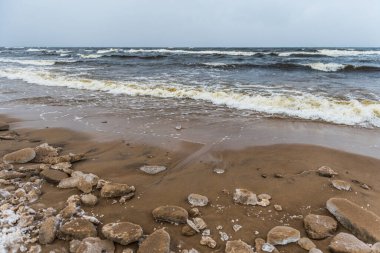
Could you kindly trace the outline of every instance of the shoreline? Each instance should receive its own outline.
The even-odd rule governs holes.
[[[271,228],[281,225],[288,225],[300,231],[302,236],[306,236],[302,220],[309,213],[332,216],[325,208],[327,200],[333,197],[345,198],[380,215],[379,191],[377,184],[380,178],[378,171],[380,160],[323,147],[301,144],[283,144],[255,146],[249,146],[245,143],[239,146],[228,143],[224,145],[206,145],[200,142],[188,141],[183,137],[165,142],[150,140],[144,142],[139,138],[122,139],[95,138],[94,132],[87,133],[73,131],[64,125],[56,129],[62,121],[56,121],[54,126],[50,126],[54,121],[41,121],[37,118],[30,122],[9,117],[0,117],[0,121],[13,122],[10,130],[19,133],[15,140],[0,140],[0,156],[24,148],[33,148],[44,143],[63,149],[63,154],[74,153],[85,153],[85,160],[74,163],[71,169],[85,173],[93,173],[103,180],[131,185],[136,188],[135,196],[123,204],[119,203],[117,198],[103,198],[99,196],[99,191],[94,188],[93,192],[98,198],[98,203],[92,207],[81,205],[86,214],[93,215],[102,223],[97,226],[97,235],[103,238],[101,230],[102,226],[110,222],[127,221],[140,225],[147,236],[157,229],[165,227],[171,238],[171,250],[178,252],[193,248],[201,252],[224,252],[226,242],[221,240],[220,232],[226,233],[231,241],[240,239],[253,246],[255,237],[265,238]],[[190,237],[182,235],[182,225],[174,225],[162,222],[155,222],[152,216],[152,210],[163,205],[177,205],[189,211],[192,207],[186,200],[191,192],[207,196],[210,202],[206,207],[198,207],[204,220],[211,231],[211,237],[218,243],[214,250],[200,244],[200,233]],[[67,205],[66,200],[72,195],[84,195],[77,188],[59,189],[53,184],[43,181],[39,199],[30,206],[37,210],[52,206],[58,213]],[[269,206],[248,206],[236,204],[232,199],[234,191],[239,188],[247,189],[257,194],[269,194],[272,198]],[[322,166],[329,166],[340,174],[333,179],[343,180],[351,184],[352,191],[340,191],[331,186],[331,179],[317,175],[316,170]],[[165,166],[168,170],[154,175],[147,175],[138,169],[144,165],[156,165]],[[42,253],[63,247],[69,249],[69,241],[55,239],[53,243],[42,247]],[[293,242],[284,246],[275,246],[282,252],[306,252]],[[332,238],[313,241],[317,247],[325,252]],[[115,243],[117,253],[127,248],[137,249],[137,242],[126,246]],[[49,128],[25,128],[28,124],[36,126],[36,122]],[[348,232],[340,224],[337,232]],[[275,210],[273,205],[282,205],[282,211]],[[223,169],[224,173],[216,174],[213,169]],[[361,183],[368,185],[370,189],[361,188]],[[235,232],[233,225],[243,226]],[[2,190],[8,186],[1,185]],[[197,133],[195,128],[189,128]]]

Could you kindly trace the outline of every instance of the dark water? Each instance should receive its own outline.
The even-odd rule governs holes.
[[[282,117],[324,121],[332,123],[370,127],[380,127],[380,48],[215,48],[0,48],[0,86],[3,92],[1,99],[17,99],[18,95],[4,95],[8,89],[15,85],[20,94],[27,94],[31,97],[39,95],[32,92],[48,85],[50,90],[55,90],[62,96],[69,95],[74,99],[85,94],[91,95],[94,100],[107,100],[110,106],[123,108],[129,97],[151,97],[155,104],[139,104],[162,110],[179,103],[183,106],[188,106],[188,113],[206,109],[230,108],[238,112],[248,112],[265,117]],[[102,93],[118,95],[116,100],[110,96],[102,97]]]

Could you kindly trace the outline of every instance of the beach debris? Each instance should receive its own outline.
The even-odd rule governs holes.
[[[154,175],[166,170],[167,168],[164,166],[160,166],[154,165],[150,166],[146,165],[141,167],[140,166],[140,170],[148,174]]]
[[[116,197],[120,197],[126,195],[130,193],[135,192],[135,188],[134,186],[130,186],[126,184],[114,183],[106,183],[102,188],[100,192],[101,197],[110,198]]]
[[[65,223],[61,226],[59,230],[58,237],[59,238],[63,240],[80,239],[80,240],[89,237],[96,237],[97,235],[97,231],[95,226],[89,221],[85,219],[81,218],[75,218]]]
[[[41,177],[45,179],[48,182],[54,184],[58,184],[62,180],[69,177],[67,174],[61,171],[50,169],[45,169],[40,172]]]
[[[238,224],[234,224],[233,226],[233,230],[236,232],[240,230],[242,227],[242,226]]]
[[[197,218],[193,218],[193,220],[189,220],[188,218],[187,223],[187,225],[191,227],[194,230],[199,233],[202,230],[206,228],[207,228],[207,224],[205,222],[202,218],[196,217]]]
[[[158,229],[158,230],[147,236],[147,237],[141,244],[138,249],[137,253],[166,253],[170,252],[170,235],[163,229]]]
[[[281,205],[275,204],[274,207],[275,210],[278,211],[282,211],[283,209]]]
[[[193,235],[197,234],[197,231],[192,228],[192,226],[190,226],[187,224],[183,226],[181,230],[181,234],[185,236],[193,236]]]
[[[102,231],[103,236],[107,238],[108,239],[123,245],[127,245],[134,242],[138,241],[143,235],[143,231],[142,227],[136,224],[129,222],[116,222],[114,223],[109,223],[103,226],[101,231]]]
[[[342,198],[332,198],[327,201],[326,206],[330,213],[334,215],[337,220],[347,229],[352,232],[355,236],[364,241],[368,243],[375,243],[380,241],[380,230],[378,229],[380,226],[380,217],[374,213],[365,209],[354,203],[346,199]]]
[[[95,195],[91,194],[85,194],[81,196],[81,201],[84,205],[89,206],[95,206],[97,204],[98,200],[98,199]]]
[[[353,235],[346,233],[341,232],[334,237],[332,239],[329,246],[330,251],[334,253],[343,253],[341,252],[348,253],[371,253],[371,249],[368,245],[357,238]]]
[[[39,230],[39,243],[42,244],[49,244],[53,242],[56,236],[58,223],[58,219],[57,218],[53,216],[54,217],[49,217],[44,220],[41,224],[41,226]]]
[[[213,249],[214,248],[215,248],[217,244],[215,240],[209,236],[202,236],[200,242],[201,245],[204,245],[208,247]]]
[[[238,253],[236,252],[243,253],[254,253],[254,252],[251,246],[244,242],[240,240],[236,240],[232,241],[228,241],[226,244],[225,253]]]
[[[273,245],[285,245],[293,242],[297,242],[300,238],[300,233],[298,230],[288,226],[276,226],[269,231],[267,235],[267,242]]]
[[[219,231],[220,239],[223,241],[227,241],[229,238],[228,234],[222,231]]]
[[[16,163],[21,164],[26,163],[34,159],[36,155],[36,152],[31,148],[25,148],[20,150],[4,155],[3,158],[4,163],[9,164],[14,164]]]
[[[199,194],[191,193],[188,197],[187,199],[189,203],[193,206],[200,207],[206,206],[207,205],[209,200],[208,199],[207,197]]]
[[[9,124],[5,122],[1,121],[0,122],[0,131],[8,131],[9,129]]]
[[[323,166],[319,168],[318,167],[317,174],[324,177],[332,177],[338,175],[338,173],[334,171],[334,170],[327,166]]]
[[[351,190],[351,186],[348,182],[341,180],[332,180],[332,182],[331,182],[333,187],[339,190],[351,191],[349,190]]]
[[[219,168],[215,168],[213,169],[214,173],[219,174],[224,174],[225,173],[225,169]]]
[[[184,208],[177,206],[168,205],[166,206],[162,206],[158,207],[152,211],[153,218],[157,221],[161,221],[173,223],[187,223],[188,217],[188,213]]]
[[[310,250],[313,248],[316,248],[316,246],[310,239],[306,237],[303,237],[299,239],[298,242],[297,242],[300,247],[304,249],[309,251]]]
[[[328,216],[309,214],[304,219],[304,226],[307,234],[310,238],[319,240],[328,237],[332,235],[336,232],[337,228],[337,221],[334,219]]]
[[[75,246],[75,253],[114,253],[115,251],[115,247],[113,242],[109,240],[103,240],[97,237],[89,237],[84,239]]]
[[[239,189],[235,189],[235,191],[233,197],[234,202],[239,204],[248,205],[256,205],[258,201],[257,198],[256,194],[246,189],[237,188]]]

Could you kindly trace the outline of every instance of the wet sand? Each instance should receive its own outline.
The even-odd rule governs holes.
[[[33,147],[46,142],[53,146],[62,147],[65,153],[85,153],[85,160],[73,164],[73,169],[96,174],[102,179],[136,186],[136,196],[124,204],[116,203],[111,199],[99,198],[99,203],[94,207],[81,207],[88,213],[93,214],[104,224],[117,221],[128,221],[141,225],[145,234],[150,234],[157,228],[165,227],[171,237],[171,249],[175,252],[185,249],[195,248],[200,252],[224,252],[225,242],[221,241],[219,231],[226,232],[232,240],[241,239],[253,246],[255,237],[265,238],[268,231],[276,225],[289,225],[301,231],[301,237],[305,235],[302,218],[310,213],[327,215],[331,216],[325,208],[326,201],[333,196],[346,198],[380,215],[380,208],[378,183],[380,179],[380,160],[373,158],[318,146],[299,144],[283,144],[260,146],[255,145],[238,148],[227,148],[220,146],[208,146],[203,143],[181,140],[177,140],[172,146],[147,144],[141,141],[108,138],[102,142],[92,132],[91,134],[64,128],[20,128],[21,120],[2,116],[0,120],[11,123],[11,131],[14,125],[19,136],[16,140],[0,140],[0,155],[27,147]],[[207,207],[199,207],[201,215],[211,230],[211,236],[218,244],[214,250],[198,244],[201,238],[200,234],[190,237],[181,235],[182,226],[155,222],[151,213],[154,208],[163,205],[177,205],[189,210],[191,207],[186,198],[191,192],[207,196],[211,202]],[[31,206],[35,208],[52,207],[58,210],[63,208],[68,197],[80,193],[78,189],[58,189],[54,185],[45,182],[42,189],[43,193],[38,201]],[[266,193],[272,196],[271,204],[267,207],[238,205],[233,202],[232,195],[236,188],[245,188],[257,194]],[[331,186],[331,179],[318,176],[315,170],[322,166],[329,166],[340,174],[335,178],[351,182],[352,191],[339,191]],[[156,175],[146,175],[138,169],[143,165],[165,165],[167,170]],[[276,246],[281,252],[306,252],[295,243],[284,246]],[[52,245],[43,246],[43,253],[62,245],[68,249],[68,242],[56,239]],[[325,253],[331,238],[313,242]],[[363,189],[355,180],[369,185],[371,190]],[[231,227],[237,223],[243,227],[237,233]],[[216,174],[213,170],[220,167],[226,171],[222,174]],[[272,207],[276,204],[282,205],[283,211],[277,211]],[[121,252],[126,246],[116,245],[117,252]],[[340,225],[337,231],[346,231]],[[222,230],[217,230],[217,226],[222,226]],[[131,247],[138,249],[136,243]],[[100,195],[97,190],[94,195]]]

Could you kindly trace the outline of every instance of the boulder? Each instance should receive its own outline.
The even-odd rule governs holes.
[[[285,226],[276,226],[269,231],[267,235],[267,242],[273,245],[285,245],[293,242],[297,242],[300,238],[300,232],[297,230],[291,227]]]
[[[141,244],[138,249],[137,253],[169,253],[170,251],[170,235],[163,229],[158,229],[147,237]]]
[[[42,171],[41,170],[40,174],[46,181],[53,184],[57,184],[63,179],[68,178],[68,176],[66,173],[56,170],[50,169],[46,169]]]
[[[332,198],[327,201],[326,206],[330,213],[334,215],[339,222],[347,229],[360,239],[368,243],[374,243],[380,241],[380,217],[372,212],[362,208],[358,205],[346,199],[342,198]]]
[[[332,235],[336,232],[337,228],[337,221],[332,218],[328,216],[309,214],[304,219],[304,226],[307,234],[310,238],[320,240],[318,239],[323,239]]]
[[[9,124],[2,121],[0,121],[0,131],[8,131],[9,129]]]
[[[135,191],[135,187],[133,186],[128,186],[127,184],[111,183],[106,183],[102,188],[100,193],[101,197],[110,198],[116,197],[120,197],[128,194]]]
[[[336,253],[371,253],[371,249],[368,245],[361,241],[353,235],[345,233],[342,232],[335,236],[330,243],[329,248],[331,252]]]
[[[316,246],[310,239],[306,237],[303,237],[299,239],[298,242],[297,242],[300,247],[304,249],[309,251],[310,250],[314,248],[316,248]]]
[[[100,238],[96,237],[89,237],[84,239],[83,239],[78,246],[75,252],[76,253],[114,253],[115,251],[115,247],[113,242],[108,240],[101,240]]]
[[[331,169],[331,168],[327,166],[323,166],[319,168],[318,167],[317,174],[324,177],[332,177],[336,175],[338,175],[338,173]]]
[[[166,205],[168,206],[162,206],[158,207],[152,211],[153,216],[155,220],[160,221],[175,223],[186,223],[188,219],[188,213],[184,208],[177,206],[172,206]]]
[[[251,246],[244,242],[240,240],[236,240],[234,241],[228,241],[226,244],[225,253],[254,253],[254,252]]]
[[[140,166],[140,170],[148,174],[154,175],[166,170],[166,167],[164,166],[150,166],[146,165],[141,167]]]
[[[234,202],[239,204],[248,205],[256,205],[258,201],[256,194],[246,189],[235,189],[235,191],[233,197]]]
[[[109,223],[103,226],[102,230],[102,234],[108,239],[123,245],[127,245],[134,242],[138,241],[143,235],[143,229],[139,225],[128,222],[118,222],[114,223]]]
[[[208,203],[208,198],[205,196],[199,194],[191,193],[187,198],[189,203],[193,206],[202,207],[207,205]]]
[[[98,199],[95,195],[91,194],[85,194],[81,196],[81,201],[84,205],[89,206],[95,206],[97,204],[98,200]]]
[[[333,187],[339,190],[341,190],[350,191],[351,189],[351,184],[345,181],[341,180],[332,180],[332,182],[331,182]]]
[[[61,239],[83,239],[89,237],[96,237],[97,233],[96,227],[89,221],[85,219],[80,218],[76,218],[72,220],[67,222],[60,227],[60,232],[62,235]]]
[[[34,159],[36,155],[34,149],[30,148],[25,148],[20,150],[4,155],[3,159],[4,163],[10,164],[15,163],[20,163],[18,164],[26,163]]]
[[[42,222],[39,231],[39,243],[42,244],[49,244],[53,242],[56,236],[57,228],[58,221],[56,217],[52,216],[54,217],[49,217]]]

